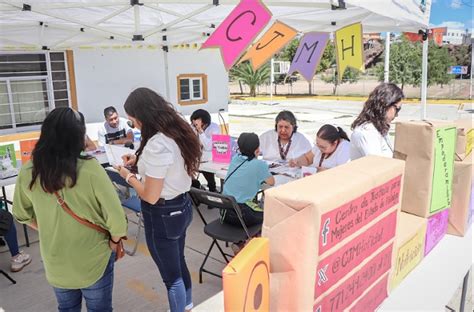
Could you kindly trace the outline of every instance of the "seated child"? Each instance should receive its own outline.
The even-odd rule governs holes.
[[[243,219],[247,226],[251,226],[263,223],[263,209],[256,203],[253,200],[264,182],[270,185],[274,185],[275,181],[269,170],[267,163],[265,161],[256,159],[259,152],[259,137],[254,133],[242,133],[238,139],[239,154],[235,155],[230,163],[227,175],[224,183],[223,194],[233,196],[241,208]],[[234,211],[226,211],[223,221],[230,224],[240,225],[240,221]]]

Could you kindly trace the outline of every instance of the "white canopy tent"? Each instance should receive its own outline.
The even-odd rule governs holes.
[[[10,50],[19,51],[44,49],[57,50],[81,47],[103,47],[131,45],[151,45],[166,46],[183,44],[202,43],[239,2],[238,0],[71,0],[64,1],[46,0],[0,1],[0,50]],[[279,20],[303,33],[310,31],[332,32],[344,26],[358,22],[362,23],[364,32],[408,31],[413,32],[428,28],[432,0],[262,0],[273,14],[273,20]],[[422,103],[426,105],[426,78],[422,84]],[[424,56],[426,62],[427,52]]]

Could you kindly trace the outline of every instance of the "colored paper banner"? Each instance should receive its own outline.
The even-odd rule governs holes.
[[[324,51],[326,46],[329,39],[329,33],[309,32],[303,35],[303,37],[300,42],[295,55],[292,61],[292,63],[288,72],[288,75],[290,75],[296,71],[299,71],[304,78],[309,82],[311,81],[314,75],[319,64]]]
[[[335,40],[337,55],[337,62],[338,78],[340,82],[347,67],[351,67],[364,72],[363,50],[362,31],[362,26],[359,22],[340,29],[335,32]]]
[[[430,210],[431,213],[450,207],[452,198],[452,185],[454,165],[454,157],[456,146],[457,131],[455,127],[446,127],[444,128],[440,128],[436,130],[435,145],[435,151],[434,164],[433,179]]]
[[[212,160],[213,162],[224,163],[230,163],[232,155],[232,151],[231,138],[229,135],[212,135]]]
[[[426,256],[438,243],[444,236],[447,231],[449,215],[449,209],[445,209],[445,210],[436,214],[429,218],[428,218],[426,234],[426,238],[424,255]]]
[[[270,292],[269,275],[270,266],[269,261],[269,240],[266,238],[253,238],[232,260],[223,270],[224,311],[269,311]]]
[[[395,210],[383,219],[374,224],[373,226],[326,258],[318,263],[316,274],[315,293],[314,298],[316,299],[359,265],[373,254],[385,244],[395,237],[398,211]],[[424,242],[424,235],[421,241]]]
[[[289,42],[296,36],[297,32],[296,30],[277,20],[260,39],[251,47],[243,57],[240,62],[247,60],[250,60],[253,70],[255,71],[268,61],[273,55],[279,51]]]
[[[386,211],[398,204],[400,199],[401,176],[398,176],[383,184],[373,189],[353,200],[337,208],[325,213],[321,217],[321,227],[319,241],[319,253],[320,257],[325,252],[351,235],[375,219]]]
[[[337,75],[340,82],[347,67],[351,67],[359,70],[364,71],[364,48],[362,44],[362,23],[356,23],[337,30],[335,34],[335,39],[337,55]]]
[[[398,286],[403,279],[413,270],[424,257],[424,247],[426,231],[426,224],[423,224],[413,237],[409,240],[402,246],[398,248],[396,259],[393,270],[393,275],[391,279],[391,290]]]
[[[23,165],[31,159],[31,155],[34,148],[38,140],[39,139],[33,139],[29,140],[25,140],[21,141],[20,142],[21,160]]]
[[[238,59],[243,52],[270,20],[272,15],[265,5],[260,0],[242,0],[212,34],[202,45],[201,49],[205,48],[216,47],[220,48],[225,67],[228,71]]]
[[[361,296],[363,292],[376,282],[380,277],[390,270],[392,263],[392,258],[393,244],[391,244],[376,255],[367,263],[358,270],[354,270],[352,275],[333,290],[315,305],[314,304],[313,312],[342,311],[345,309]]]

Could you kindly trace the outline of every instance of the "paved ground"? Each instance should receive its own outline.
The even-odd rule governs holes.
[[[465,99],[469,98],[470,90],[470,80],[452,80],[449,84],[444,86],[436,85],[428,87],[428,98],[459,99]],[[336,95],[346,95],[367,96],[380,82],[370,76],[366,77],[364,76],[356,83],[345,83],[338,86],[336,90]],[[276,94],[309,94],[309,89],[308,84],[304,79],[299,79],[291,85],[289,84],[280,84],[276,86]],[[323,95],[332,95],[334,86],[335,85],[326,83],[316,76],[312,83],[312,94]],[[420,98],[420,87],[404,86],[404,94],[409,98]],[[231,93],[240,93],[240,88],[238,82],[230,82],[229,87]],[[270,94],[270,85],[262,85],[256,90],[260,94]],[[243,92],[248,94],[249,90],[247,86],[243,85]],[[275,89],[272,91],[275,93]]]

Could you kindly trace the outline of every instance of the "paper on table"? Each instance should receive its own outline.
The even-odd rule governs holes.
[[[105,151],[110,165],[114,166],[117,165],[123,165],[123,163],[122,156],[125,155],[133,153],[133,150],[120,146],[106,144],[105,147]]]

